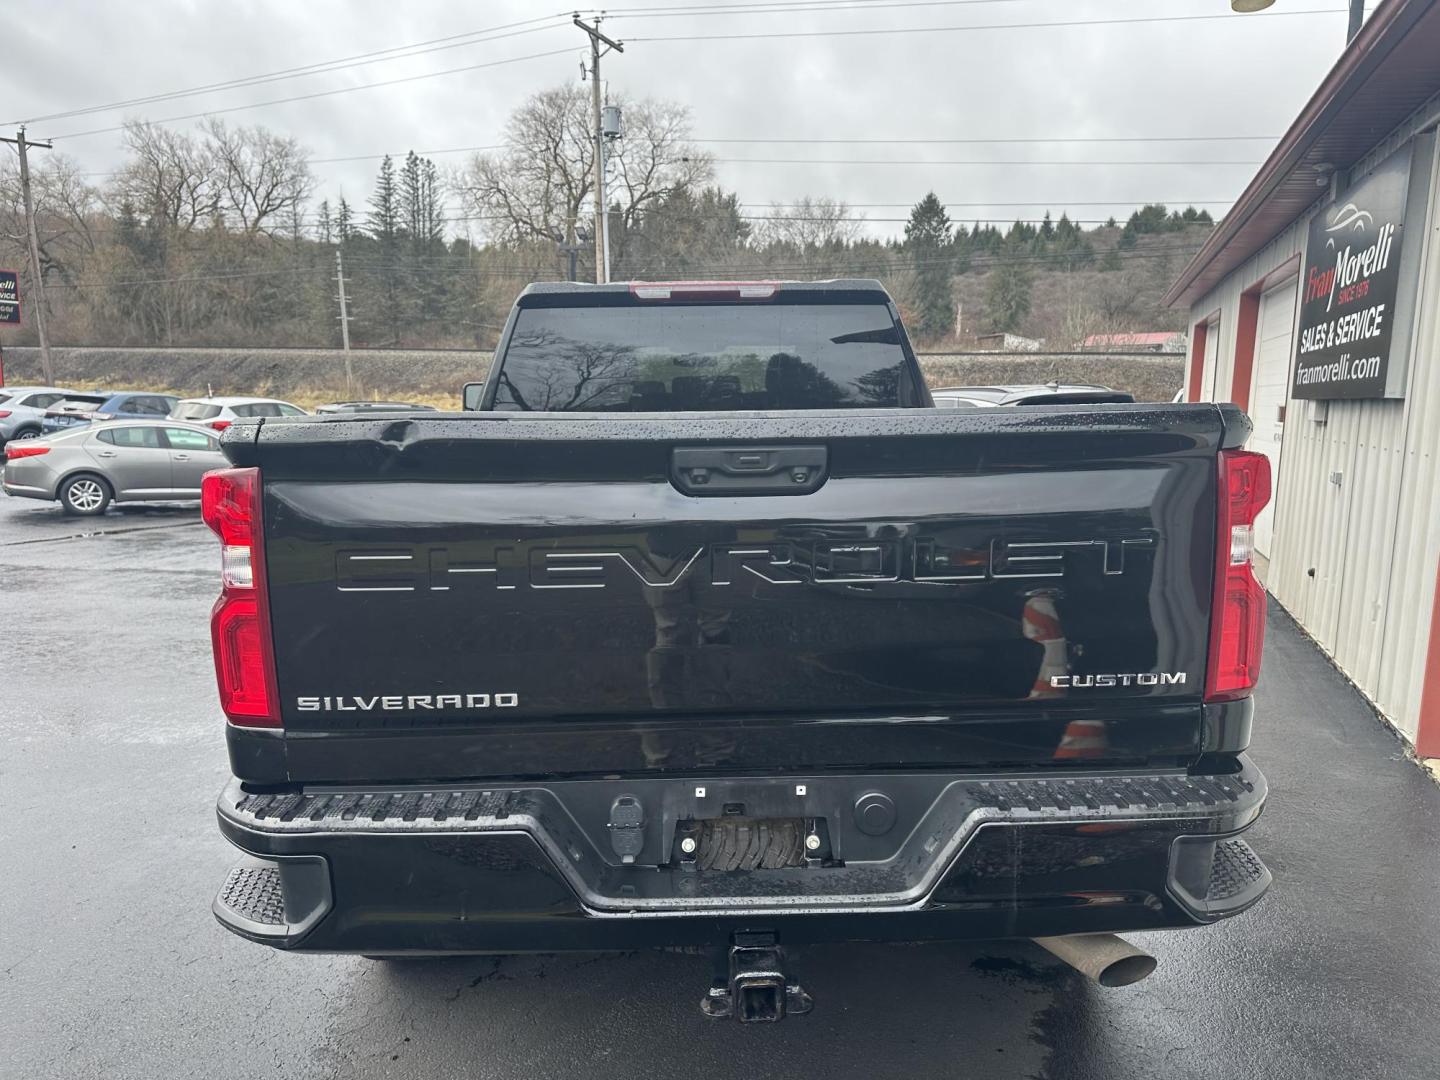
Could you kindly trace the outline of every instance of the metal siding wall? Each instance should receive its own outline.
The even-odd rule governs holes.
[[[1201,389],[1202,394],[1206,399],[1229,400],[1234,367],[1240,294],[1302,250],[1309,215],[1305,219],[1289,227],[1232,273],[1217,287],[1192,306],[1189,332],[1193,335],[1194,324],[1220,309],[1218,331],[1213,323],[1210,329],[1212,337],[1218,339],[1218,353],[1214,366],[1207,364]]]
[[[1390,463],[1399,473],[1397,481],[1397,507],[1391,539],[1393,559],[1387,588],[1391,601],[1376,647],[1380,653],[1374,698],[1384,713],[1413,740],[1416,730],[1440,555],[1440,170],[1433,159],[1425,260],[1421,266],[1419,316],[1413,342],[1406,403],[1408,412],[1403,449]]]
[[[1386,717],[1414,740],[1440,553],[1440,181],[1433,158],[1429,221],[1415,222],[1410,241],[1427,243],[1421,267],[1419,317],[1411,352],[1407,397],[1402,401],[1331,401],[1325,424],[1314,422],[1323,404],[1291,400],[1287,415],[1277,494],[1269,588]],[[1237,315],[1241,293],[1302,248],[1313,208],[1190,309],[1194,320],[1221,308],[1218,377],[1202,389],[1227,397],[1234,360]],[[1379,145],[1350,174],[1355,181],[1435,119],[1438,98]],[[1343,474],[1340,486],[1329,481],[1334,472]]]

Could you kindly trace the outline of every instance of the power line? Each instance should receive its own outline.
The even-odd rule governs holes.
[[[414,150],[418,157],[427,157],[434,155],[498,150],[506,148],[504,144],[492,144],[476,146]],[[325,164],[372,160],[380,160],[386,157],[397,158],[405,156],[397,152],[310,160],[309,164]]]
[[[849,251],[834,257],[820,256],[810,262],[766,263],[756,259],[740,261],[749,265],[717,264],[694,266],[670,260],[644,262],[647,269],[696,274],[753,273],[811,273],[828,266],[847,263],[853,272],[876,268],[886,271],[955,263],[955,258],[914,259],[901,255],[872,254]],[[56,289],[110,288],[189,284],[270,277],[329,276],[333,270],[327,260],[313,266],[302,267],[220,271],[178,277],[61,283],[49,286]],[[1050,253],[976,254],[969,257],[969,269],[984,269],[1017,263],[1072,262],[1105,258],[1101,253]],[[475,264],[473,259],[465,265],[429,268],[433,272],[501,277],[534,276],[554,272],[545,267],[527,264],[504,266]],[[1140,261],[1194,253],[1194,245],[1179,245],[1114,253],[1120,262]],[[349,269],[376,272],[402,272],[416,269],[415,263],[351,261]]]
[[[1206,15],[1167,16],[1142,16],[1122,18],[927,27],[874,28],[870,29],[781,31],[692,35],[638,36],[629,38],[631,43],[677,42],[806,38],[813,37],[864,37],[924,33],[969,32],[1018,29],[1024,30],[1206,21],[1236,18],[1233,14],[1217,13]],[[1326,14],[1345,13],[1346,8],[1293,10],[1248,14],[1245,19],[1293,17]]]
[[[736,40],[832,36],[875,36],[900,34],[1121,25],[1149,23],[1204,21],[1234,16],[1217,14],[1181,16],[1147,16],[1123,18],[936,27],[900,27],[851,30],[775,31],[760,33],[746,33],[637,37],[635,42],[668,42]],[[401,46],[340,61],[331,61],[223,83],[51,114],[38,119],[53,119],[91,114],[156,101],[176,99],[219,89],[262,84],[267,82],[368,64],[381,54],[411,49],[407,56],[459,46],[445,43],[432,47]],[[525,61],[567,54],[569,49],[562,49],[359,85],[163,118],[154,122],[169,123],[395,85]],[[984,2],[1011,2],[1002,0],[909,0],[905,3],[862,5],[871,8],[956,4]],[[1262,12],[1250,18],[1332,14],[1345,9],[1309,9],[1297,11]],[[124,124],[63,134],[54,138],[72,139],[124,130]],[[555,19],[556,14],[453,37],[475,36],[510,27]],[[774,9],[777,13],[790,10],[823,10],[818,2],[806,5],[802,3]],[[491,40],[549,29],[543,26],[496,35]],[[740,5],[731,5],[730,14],[761,13],[734,11]],[[646,9],[633,9],[632,14],[640,14]],[[434,42],[444,42],[448,39],[430,39]]]
[[[922,259],[883,248],[875,241],[878,250],[858,250],[853,246],[834,258],[821,253],[807,263],[793,264],[796,270],[813,268],[816,263],[848,262],[855,265],[876,266],[904,269],[927,266],[953,265],[957,257],[953,255]],[[1109,252],[1080,252],[1074,251],[993,253],[983,250],[966,253],[971,266],[983,268],[1014,263],[1064,263],[1103,258]],[[462,269],[474,264],[475,253],[413,257],[398,266],[373,255],[369,260],[352,254],[348,265],[350,269],[384,271],[414,270],[418,267],[440,270]],[[1120,259],[1194,254],[1198,244],[1173,244],[1142,249],[1113,249]],[[761,260],[758,270],[769,270],[775,267],[763,264],[763,249],[736,249],[742,263],[751,264]],[[738,271],[745,267],[732,264],[715,264],[718,270]],[[667,265],[688,266],[684,261],[666,260]],[[505,272],[525,272],[525,268],[512,268]],[[782,262],[775,265],[786,266],[792,265]]]
[[[333,271],[329,264],[297,268],[275,268],[251,271],[225,271],[170,278],[156,278],[115,281],[98,281],[51,284],[48,289],[68,289],[109,288],[189,284],[279,276],[290,277],[307,275],[322,275],[328,277]],[[497,269],[476,266],[451,268],[450,273],[465,270],[484,275],[510,276],[544,272],[537,269],[518,267],[514,269]],[[350,268],[395,272],[414,268],[402,265],[362,265]]]
[[[322,164],[345,163],[374,160],[381,160],[386,157],[402,158],[411,151],[375,154],[359,155],[321,159],[307,159],[307,164],[315,165]],[[507,148],[502,144],[492,144],[477,146],[415,150],[416,156],[425,157],[444,154],[493,151]],[[84,177],[118,177],[123,170],[88,172],[75,174]]]
[[[554,50],[388,80],[316,92],[284,98],[233,106],[178,116],[162,118],[152,122],[161,124],[207,117],[245,110],[314,99],[408,83],[450,75],[561,55],[573,55],[574,49],[567,48]],[[104,128],[58,135],[55,139],[74,139],[124,130],[125,125],[117,125]]]
[[[716,2],[604,8],[606,18],[641,16],[704,14],[716,13],[729,15],[752,13],[744,9],[762,9],[760,13],[812,10],[840,7],[853,7],[865,10],[879,10],[888,8],[973,6],[985,4],[1034,2],[1034,0],[738,0],[727,2]]]
[[[716,157],[709,160],[717,163],[734,164],[829,165],[935,166],[1096,166],[1119,167],[1142,166],[1243,166],[1252,168],[1261,163],[1256,160],[1157,160],[1149,159],[1122,161],[1104,160],[972,160],[880,159],[803,159],[781,158],[728,158]]]
[[[1263,135],[1204,135],[1200,136],[1106,136],[1058,137],[942,138],[693,138],[689,142],[707,144],[777,144],[872,145],[962,145],[1016,144],[1046,144],[1050,143],[1087,144],[1172,142],[1201,143],[1237,141],[1256,141],[1275,142],[1279,136]]]
[[[947,209],[989,209],[1027,207],[1043,207],[1047,213],[1057,212],[1068,219],[1068,207],[1089,206],[1133,208],[1148,205],[1161,205],[1170,208],[1228,205],[1231,200],[1132,199],[1097,202],[1063,200],[984,203],[941,203]],[[787,208],[805,210],[814,206],[801,203],[775,205],[747,204],[771,211],[767,213],[736,213],[736,218],[743,221],[773,221],[803,223],[831,222],[855,225],[898,223],[910,221],[909,217],[841,217],[837,214],[804,216],[784,212]],[[637,212],[641,221],[659,220],[703,222],[713,219],[695,211],[659,206]],[[502,214],[451,214],[437,218],[437,224],[448,225],[494,222],[513,222],[512,218]],[[1043,225],[1044,217],[1016,217],[1007,214],[999,216],[978,215],[978,222],[1011,224],[1015,223]],[[867,207],[881,208],[912,207],[914,203],[852,203],[835,201],[847,211]],[[316,231],[322,227],[318,221],[304,221],[297,223],[287,223],[277,228],[276,235],[293,230]],[[119,222],[111,221],[87,226],[92,233],[118,232],[120,228]],[[1109,223],[1110,218],[1069,218],[1072,224],[1101,226]],[[963,226],[970,215],[956,214],[956,223]]]
[[[949,208],[963,207],[971,208],[1023,207],[1110,206],[1140,206],[1152,204],[1175,205],[1229,205],[1234,199],[1156,199],[1150,200],[1136,199],[1100,201],[1055,200],[1038,200],[1003,202],[942,202],[942,206]],[[843,202],[847,208],[881,208],[914,207],[915,201],[906,202],[874,203]],[[805,204],[796,202],[768,204],[782,206],[801,206]]]
[[[242,88],[337,71],[528,34],[560,27],[534,26],[530,24],[555,21],[559,16],[554,14],[468,32],[273,72],[90,106],[38,116],[24,122],[31,123],[88,115],[232,89]],[[498,32],[526,26],[511,33]]]
[[[815,12],[873,11],[901,8],[934,7],[958,7],[1026,2],[1033,0],[896,0],[890,3],[883,0],[773,0],[746,0],[739,3],[620,8],[604,8],[606,18],[659,17],[682,17],[715,15],[732,16],[779,14],[805,14]]]
[[[1231,141],[1274,141],[1272,135],[1116,135],[1112,137],[1091,137],[977,138],[692,138],[691,143],[723,144],[906,145],[962,145],[1072,143],[1227,143]],[[393,150],[383,154],[353,154],[347,157],[310,157],[311,166],[327,166],[355,161],[378,161],[388,157],[403,157],[408,151]],[[437,154],[465,154],[508,149],[508,144],[493,143],[476,147],[444,147],[433,150],[415,150],[420,157],[431,157]],[[1260,164],[1255,161],[1167,161],[1159,164],[1184,164],[1190,166],[1205,164]],[[717,158],[712,161],[768,163],[768,158]],[[1089,164],[1152,164],[1147,161],[1097,161]],[[99,173],[79,173],[79,176],[118,176],[118,171],[99,171]],[[803,164],[835,164],[830,161],[805,159]],[[1050,161],[1025,161],[1019,164],[1057,164]],[[1088,164],[1083,161],[1065,160],[1058,164]],[[843,164],[874,164],[869,161],[847,161]],[[923,164],[949,164],[944,161],[923,161]],[[909,206],[909,203],[889,203],[893,206]],[[1016,164],[996,160],[994,164]],[[974,164],[993,164],[986,160]]]

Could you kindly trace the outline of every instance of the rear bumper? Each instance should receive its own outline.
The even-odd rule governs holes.
[[[36,498],[50,500],[55,499],[54,492],[42,486],[14,484],[8,482],[0,481],[0,489],[10,496]]]
[[[346,952],[542,951],[724,943],[736,930],[777,929],[787,941],[998,938],[1191,926],[1236,914],[1261,898],[1271,875],[1239,836],[1260,814],[1267,793],[1262,775],[1243,757],[1219,775],[1076,773],[1022,776],[912,775],[570,782],[509,787],[387,790],[316,788],[280,793],[250,793],[236,780],[220,796],[221,832],[248,855],[215,899],[215,915],[235,933],[282,948]],[[803,821],[822,846],[801,865],[755,870],[702,870],[681,851],[686,822],[739,814]],[[888,813],[867,820],[856,805],[878,793],[889,805]],[[642,813],[616,814],[617,801],[627,797]],[[619,852],[637,852],[628,866]]]

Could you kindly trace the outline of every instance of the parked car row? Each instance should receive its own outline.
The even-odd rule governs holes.
[[[237,419],[309,415],[303,408],[278,399],[227,396],[186,399],[147,392],[91,392],[55,387],[0,387],[0,447],[4,448],[3,490],[8,495],[59,502],[66,512],[79,515],[102,515],[112,502],[198,500],[203,473],[226,465],[217,435]],[[317,414],[435,411],[429,406],[397,402],[349,401],[319,406]]]
[[[25,440],[66,431],[93,423],[125,419],[176,419],[202,422],[219,431],[238,417],[307,415],[306,410],[281,400],[253,397],[213,397],[186,399],[157,393],[85,391],[59,387],[23,386],[0,388],[0,447],[13,440]]]

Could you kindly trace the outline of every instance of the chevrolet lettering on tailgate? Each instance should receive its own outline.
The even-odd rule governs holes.
[[[612,568],[625,569],[648,588],[671,588],[700,573],[711,586],[726,586],[754,578],[774,585],[910,581],[928,584],[1014,578],[1060,578],[1067,573],[1067,553],[1091,559],[1090,565],[1107,576],[1124,574],[1128,552],[1153,548],[1157,537],[1152,536],[1021,542],[996,539],[978,548],[951,548],[933,539],[844,541],[839,542],[701,545],[687,555],[659,565],[638,546],[588,550],[534,550],[526,560],[512,547],[497,547],[488,561],[460,561],[444,546],[376,551],[338,551],[336,558],[336,589],[345,593],[448,591],[471,579],[501,589],[600,589],[609,584]]]

